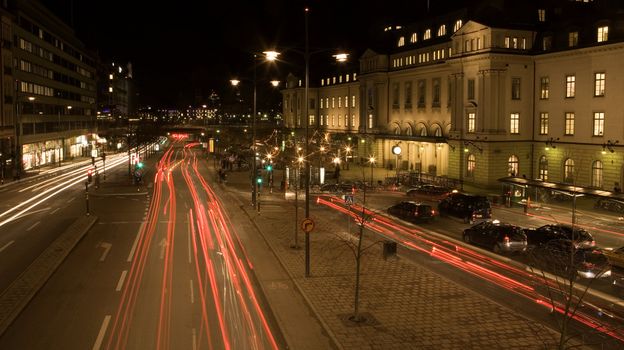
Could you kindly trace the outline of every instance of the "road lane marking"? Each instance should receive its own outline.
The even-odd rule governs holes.
[[[103,242],[98,245],[98,247],[104,248],[104,251],[99,261],[104,261],[106,258],[112,246],[112,244],[111,243]]]
[[[67,203],[71,203],[75,198],[76,197],[74,197],[70,198],[67,202]]]
[[[121,291],[124,282],[127,274],[127,270],[123,270],[125,271],[122,271],[120,278],[117,284],[116,289],[117,292]]]
[[[7,248],[14,243],[14,240],[11,241],[7,243],[3,246],[0,248],[0,252],[4,251]]]
[[[189,264],[192,263],[192,259],[191,242],[191,225],[193,225],[193,224],[190,220],[189,216],[191,215],[187,214],[187,220],[189,223],[189,225],[187,227],[188,247],[188,260]]]
[[[59,210],[60,210],[60,207],[55,209],[49,213],[51,215],[55,213]]]
[[[133,258],[135,251],[137,247],[140,236],[145,224],[145,222],[142,222],[142,223],[140,226],[135,239],[132,247],[127,259],[127,262],[131,262]]]
[[[191,304],[194,304],[194,294],[193,281],[191,278],[190,283],[190,294]]]
[[[92,349],[93,350],[99,350],[101,346],[109,323],[111,318],[111,315],[106,315],[101,326],[99,333],[96,339],[96,341]]]
[[[32,225],[28,228],[27,227],[26,231],[29,231],[38,225],[39,225],[40,221],[38,221]]]
[[[160,258],[161,260],[164,259],[166,250],[168,245],[168,243],[166,239],[164,237],[159,244],[160,248],[161,248],[160,253]]]

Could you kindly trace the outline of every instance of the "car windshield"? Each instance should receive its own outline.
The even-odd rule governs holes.
[[[419,214],[420,213],[430,213],[431,211],[431,207],[427,205],[420,205],[417,210]]]

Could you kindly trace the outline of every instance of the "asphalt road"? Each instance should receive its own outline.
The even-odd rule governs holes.
[[[39,293],[0,339],[0,349],[102,349],[119,348],[142,349],[178,348],[197,349],[283,349],[283,339],[256,284],[248,261],[236,235],[236,230],[212,189],[205,161],[198,158],[196,151],[178,143],[164,152],[158,162],[147,162],[145,179],[154,183],[149,195],[126,194],[91,196],[91,210],[99,216],[99,222],[79,244]],[[85,207],[69,205],[65,210],[74,210],[76,216]],[[125,172],[121,166],[117,171]]]

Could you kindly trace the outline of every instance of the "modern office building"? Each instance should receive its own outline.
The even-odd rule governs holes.
[[[11,14],[12,44],[12,76],[16,107],[14,149],[14,158],[19,159],[20,169],[27,169],[46,164],[60,161],[69,157],[90,155],[92,150],[96,148],[96,105],[95,58],[76,37],[74,31],[37,1],[22,0],[7,2],[7,11]]]
[[[116,122],[123,124],[130,118],[137,118],[137,101],[136,90],[133,79],[133,69],[131,63],[108,62],[99,64],[97,72],[98,76],[97,83],[97,98],[98,104],[97,119],[101,121]]]
[[[611,190],[624,182],[624,160],[622,156],[624,139],[623,88],[621,77],[624,73],[624,23],[621,4],[612,0],[581,1],[554,0],[534,2],[491,1],[412,23],[383,27],[387,45],[367,50],[360,58],[357,79],[334,76],[311,81],[309,118],[310,128],[328,131],[331,137],[336,134],[351,134],[359,139],[357,152],[362,159],[374,155],[387,168],[398,165],[400,170],[446,177],[481,187],[500,188],[502,178],[535,179],[562,185],[573,184],[587,188]],[[285,124],[292,128],[303,128],[303,89],[295,77],[283,92]],[[344,115],[354,114],[356,119],[345,126]],[[344,110],[345,95],[349,106],[357,106],[352,112]],[[396,145],[402,150],[398,155],[391,152]]]

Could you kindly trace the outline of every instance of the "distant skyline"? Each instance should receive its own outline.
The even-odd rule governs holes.
[[[161,106],[171,106],[190,103],[199,91],[207,97],[212,89],[221,95],[232,76],[251,75],[253,52],[276,46],[282,48],[295,47],[302,49],[304,45],[304,10],[307,2],[296,0],[283,0],[251,1],[232,0],[221,3],[217,6],[211,1],[198,2],[194,1],[156,2],[110,0],[110,1],[41,0],[52,11],[69,24],[73,13],[73,29],[88,48],[98,52],[102,60],[132,61],[134,70],[134,76],[140,92],[140,103]],[[416,20],[427,12],[428,0],[365,3],[350,1],[310,1],[309,29],[310,47],[336,48],[350,51],[353,64],[370,40],[374,30],[389,22]],[[282,81],[290,70],[299,70],[303,64],[303,57],[293,55],[287,59],[292,68],[285,64],[279,65],[279,77]],[[438,4],[437,12],[453,9],[465,2],[460,0]],[[261,67],[258,71],[259,80],[264,73]]]

